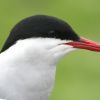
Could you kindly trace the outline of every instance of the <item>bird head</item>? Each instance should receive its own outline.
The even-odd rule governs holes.
[[[15,26],[11,31],[1,51],[2,52],[4,52],[12,47],[14,46],[12,45],[20,45],[20,50],[24,50],[26,48],[29,53],[33,51],[34,51],[34,55],[36,54],[41,56],[43,59],[43,55],[45,55],[45,59],[47,59],[47,55],[48,56],[52,58],[53,58],[57,60],[62,57],[66,54],[74,50],[79,49],[84,49],[93,51],[100,52],[100,45],[95,42],[84,38],[79,36],[72,28],[68,23],[58,18],[50,16],[42,15],[35,15],[37,16],[32,16],[24,19],[17,24]]]

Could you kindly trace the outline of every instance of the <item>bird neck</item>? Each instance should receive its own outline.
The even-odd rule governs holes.
[[[9,85],[7,89],[13,92],[5,91],[8,92],[8,97],[11,98],[12,93],[14,93],[18,96],[12,95],[14,96],[19,100],[33,100],[33,97],[36,100],[47,100],[49,95],[50,95],[54,84],[55,78],[56,69],[55,65],[57,64],[53,63],[52,62],[51,57],[47,56],[44,55],[48,55],[44,53],[46,52],[38,52],[31,44],[30,49],[28,45],[26,46],[22,44],[20,45],[16,44],[4,52],[3,51],[0,55],[0,65],[2,65],[1,67],[6,68],[8,69],[7,70],[11,70],[10,73],[6,73],[7,78],[6,83],[3,85],[5,89],[5,85]],[[6,70],[6,69],[4,69],[4,72],[6,72]],[[15,100],[17,99],[12,99]],[[3,62],[3,65],[2,64]]]
[[[47,68],[51,69],[56,66],[56,64],[54,60],[48,53],[44,51],[40,48],[41,49],[36,48],[36,44],[35,44],[34,40],[30,39],[32,40],[26,41],[22,40],[18,42],[8,49],[0,54],[2,59],[4,59],[4,61],[5,61],[9,64],[13,65],[17,64],[19,66],[21,65],[25,67],[27,64],[28,68],[30,66],[38,66],[35,68],[42,69],[49,69]]]

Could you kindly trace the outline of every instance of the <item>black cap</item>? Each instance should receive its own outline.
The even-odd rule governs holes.
[[[2,52],[9,48],[11,46],[17,41],[21,39],[25,39],[35,37],[39,38],[37,37],[51,38],[55,38],[63,40],[69,40],[78,41],[79,39],[79,37],[73,30],[66,22],[62,20],[51,16],[41,15],[35,15],[37,16],[32,16],[25,19],[21,21],[16,25],[15,26],[11,31],[1,51]]]

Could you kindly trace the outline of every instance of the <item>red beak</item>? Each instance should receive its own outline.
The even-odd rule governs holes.
[[[84,38],[80,38],[80,40],[78,41],[70,42],[65,44],[67,44],[73,46],[75,48],[85,49],[97,52],[100,52],[100,44],[99,44],[95,42]]]

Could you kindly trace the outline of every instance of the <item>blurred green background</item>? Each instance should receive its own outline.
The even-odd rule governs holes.
[[[100,0],[0,0],[0,48],[1,48],[9,33],[11,29],[17,22],[26,17],[29,16],[37,14],[43,14],[55,16],[62,19],[66,20],[74,29],[79,35],[89,38],[96,41],[100,42]],[[66,58],[66,55],[60,62],[57,67],[56,81],[55,84],[54,89],[51,96],[49,100],[100,100],[100,53],[96,53],[88,51],[82,50],[77,51],[69,54]]]

